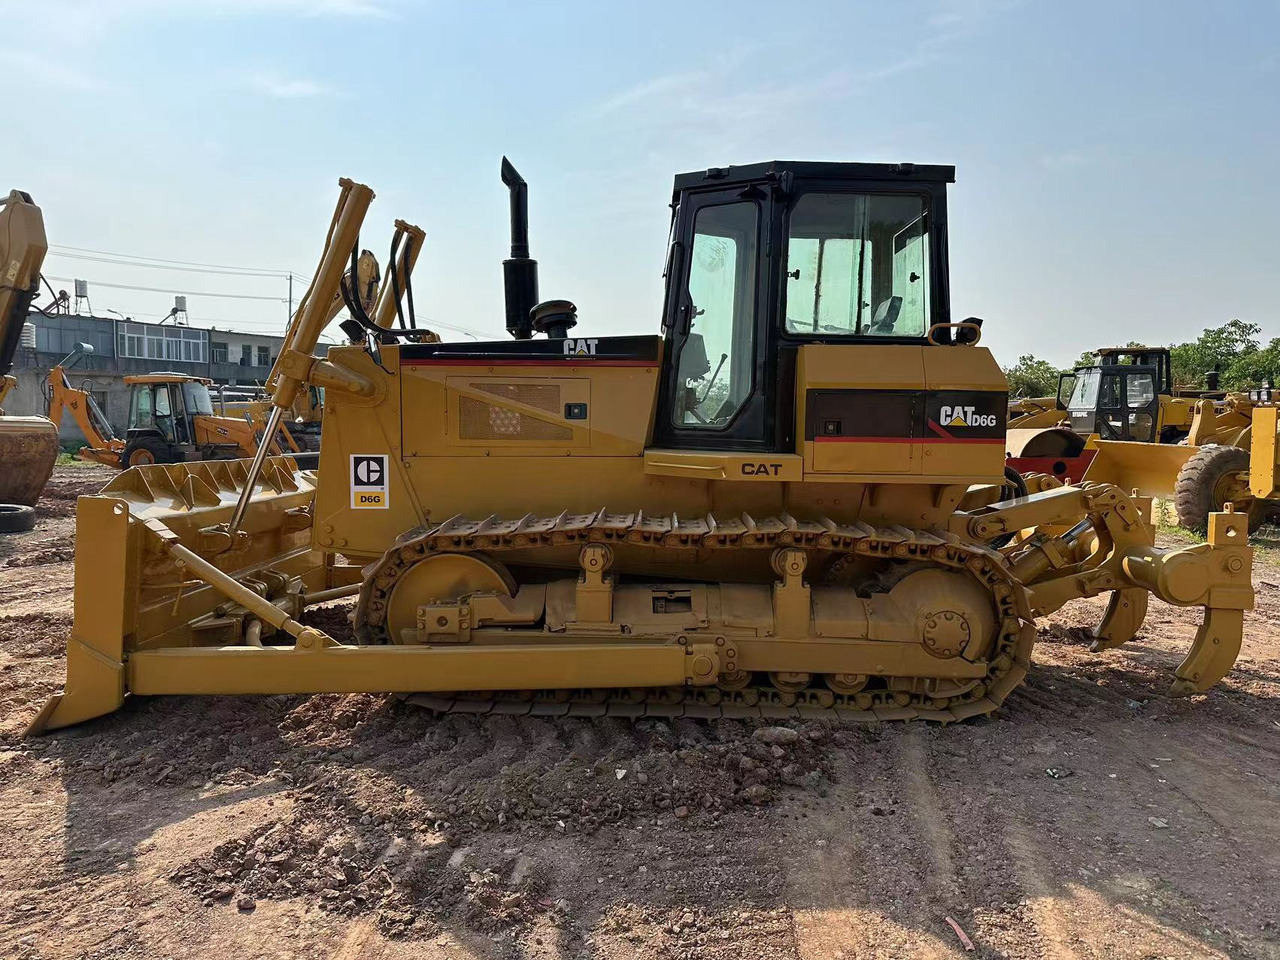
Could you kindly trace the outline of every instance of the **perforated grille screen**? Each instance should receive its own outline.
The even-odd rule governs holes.
[[[517,440],[567,442],[573,439],[573,431],[569,427],[542,421],[517,411],[469,397],[462,396],[459,407],[459,437],[466,440]],[[556,385],[534,384],[474,384],[475,389],[553,413],[560,413],[560,388]]]
[[[522,383],[471,383],[472,389],[521,404],[557,414],[561,413],[561,387],[556,384]]]

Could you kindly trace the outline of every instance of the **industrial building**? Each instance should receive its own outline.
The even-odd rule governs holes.
[[[175,324],[142,322],[134,319],[63,313],[46,314],[32,309],[12,371],[19,382],[6,403],[8,413],[22,415],[45,414],[49,370],[85,343],[94,351],[78,357],[67,373],[73,384],[91,392],[120,437],[127,428],[129,393],[124,376],[160,371],[174,371],[208,378],[219,384],[251,387],[265,383],[284,337]],[[62,442],[70,447],[84,439],[70,417],[64,418],[61,427]]]

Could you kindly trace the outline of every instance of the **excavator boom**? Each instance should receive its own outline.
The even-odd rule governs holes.
[[[11,372],[29,308],[38,291],[40,272],[48,247],[41,210],[24,191],[12,190],[0,204],[0,465],[0,504],[33,505],[51,475],[58,451],[58,430],[50,421],[42,417],[5,417],[3,407],[6,396],[17,383]]]

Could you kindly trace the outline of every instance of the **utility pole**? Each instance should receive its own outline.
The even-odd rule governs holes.
[[[292,316],[293,310],[292,306],[293,300],[293,276],[291,272],[288,276],[288,285],[289,289],[288,296],[288,314],[286,320],[286,329],[292,321]]]

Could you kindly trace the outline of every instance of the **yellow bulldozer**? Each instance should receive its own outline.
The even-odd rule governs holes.
[[[13,189],[0,203],[0,532],[14,532],[31,528],[36,520],[33,507],[52,473],[58,454],[58,430],[48,418],[6,416],[3,409],[6,396],[17,383],[11,372],[16,352],[20,345],[28,310],[38,291],[41,267],[47,251],[47,241],[41,211],[27,193]]]
[[[1243,612],[1253,601],[1244,517],[1214,514],[1206,544],[1156,547],[1145,503],[1110,485],[1061,486],[1007,499],[1004,470],[1007,382],[981,339],[981,321],[950,319],[946,199],[954,168],[905,164],[778,162],[708,169],[675,178],[661,333],[621,337],[580,331],[571,301],[539,299],[536,261],[529,257],[526,183],[504,158],[501,175],[510,192],[512,250],[504,265],[507,342],[430,343],[404,306],[413,251],[395,253],[372,315],[349,296],[348,344],[314,354],[347,260],[355,277],[360,230],[374,192],[344,179],[314,284],[292,323],[277,364],[266,436],[273,437],[301,389],[325,388],[324,439],[318,471],[300,471],[289,456],[133,467],[78,504],[75,612],[64,691],[50,699],[32,729],[58,728],[114,711],[127,695],[358,692],[404,693],[433,710],[537,715],[961,720],[994,711],[1026,676],[1039,617],[1075,598],[1109,594],[1094,649],[1124,644],[1141,628],[1149,597],[1204,609],[1204,619],[1169,691],[1176,696],[1205,691],[1228,672],[1240,648]],[[354,596],[351,634],[333,635],[299,621],[309,605]]]

